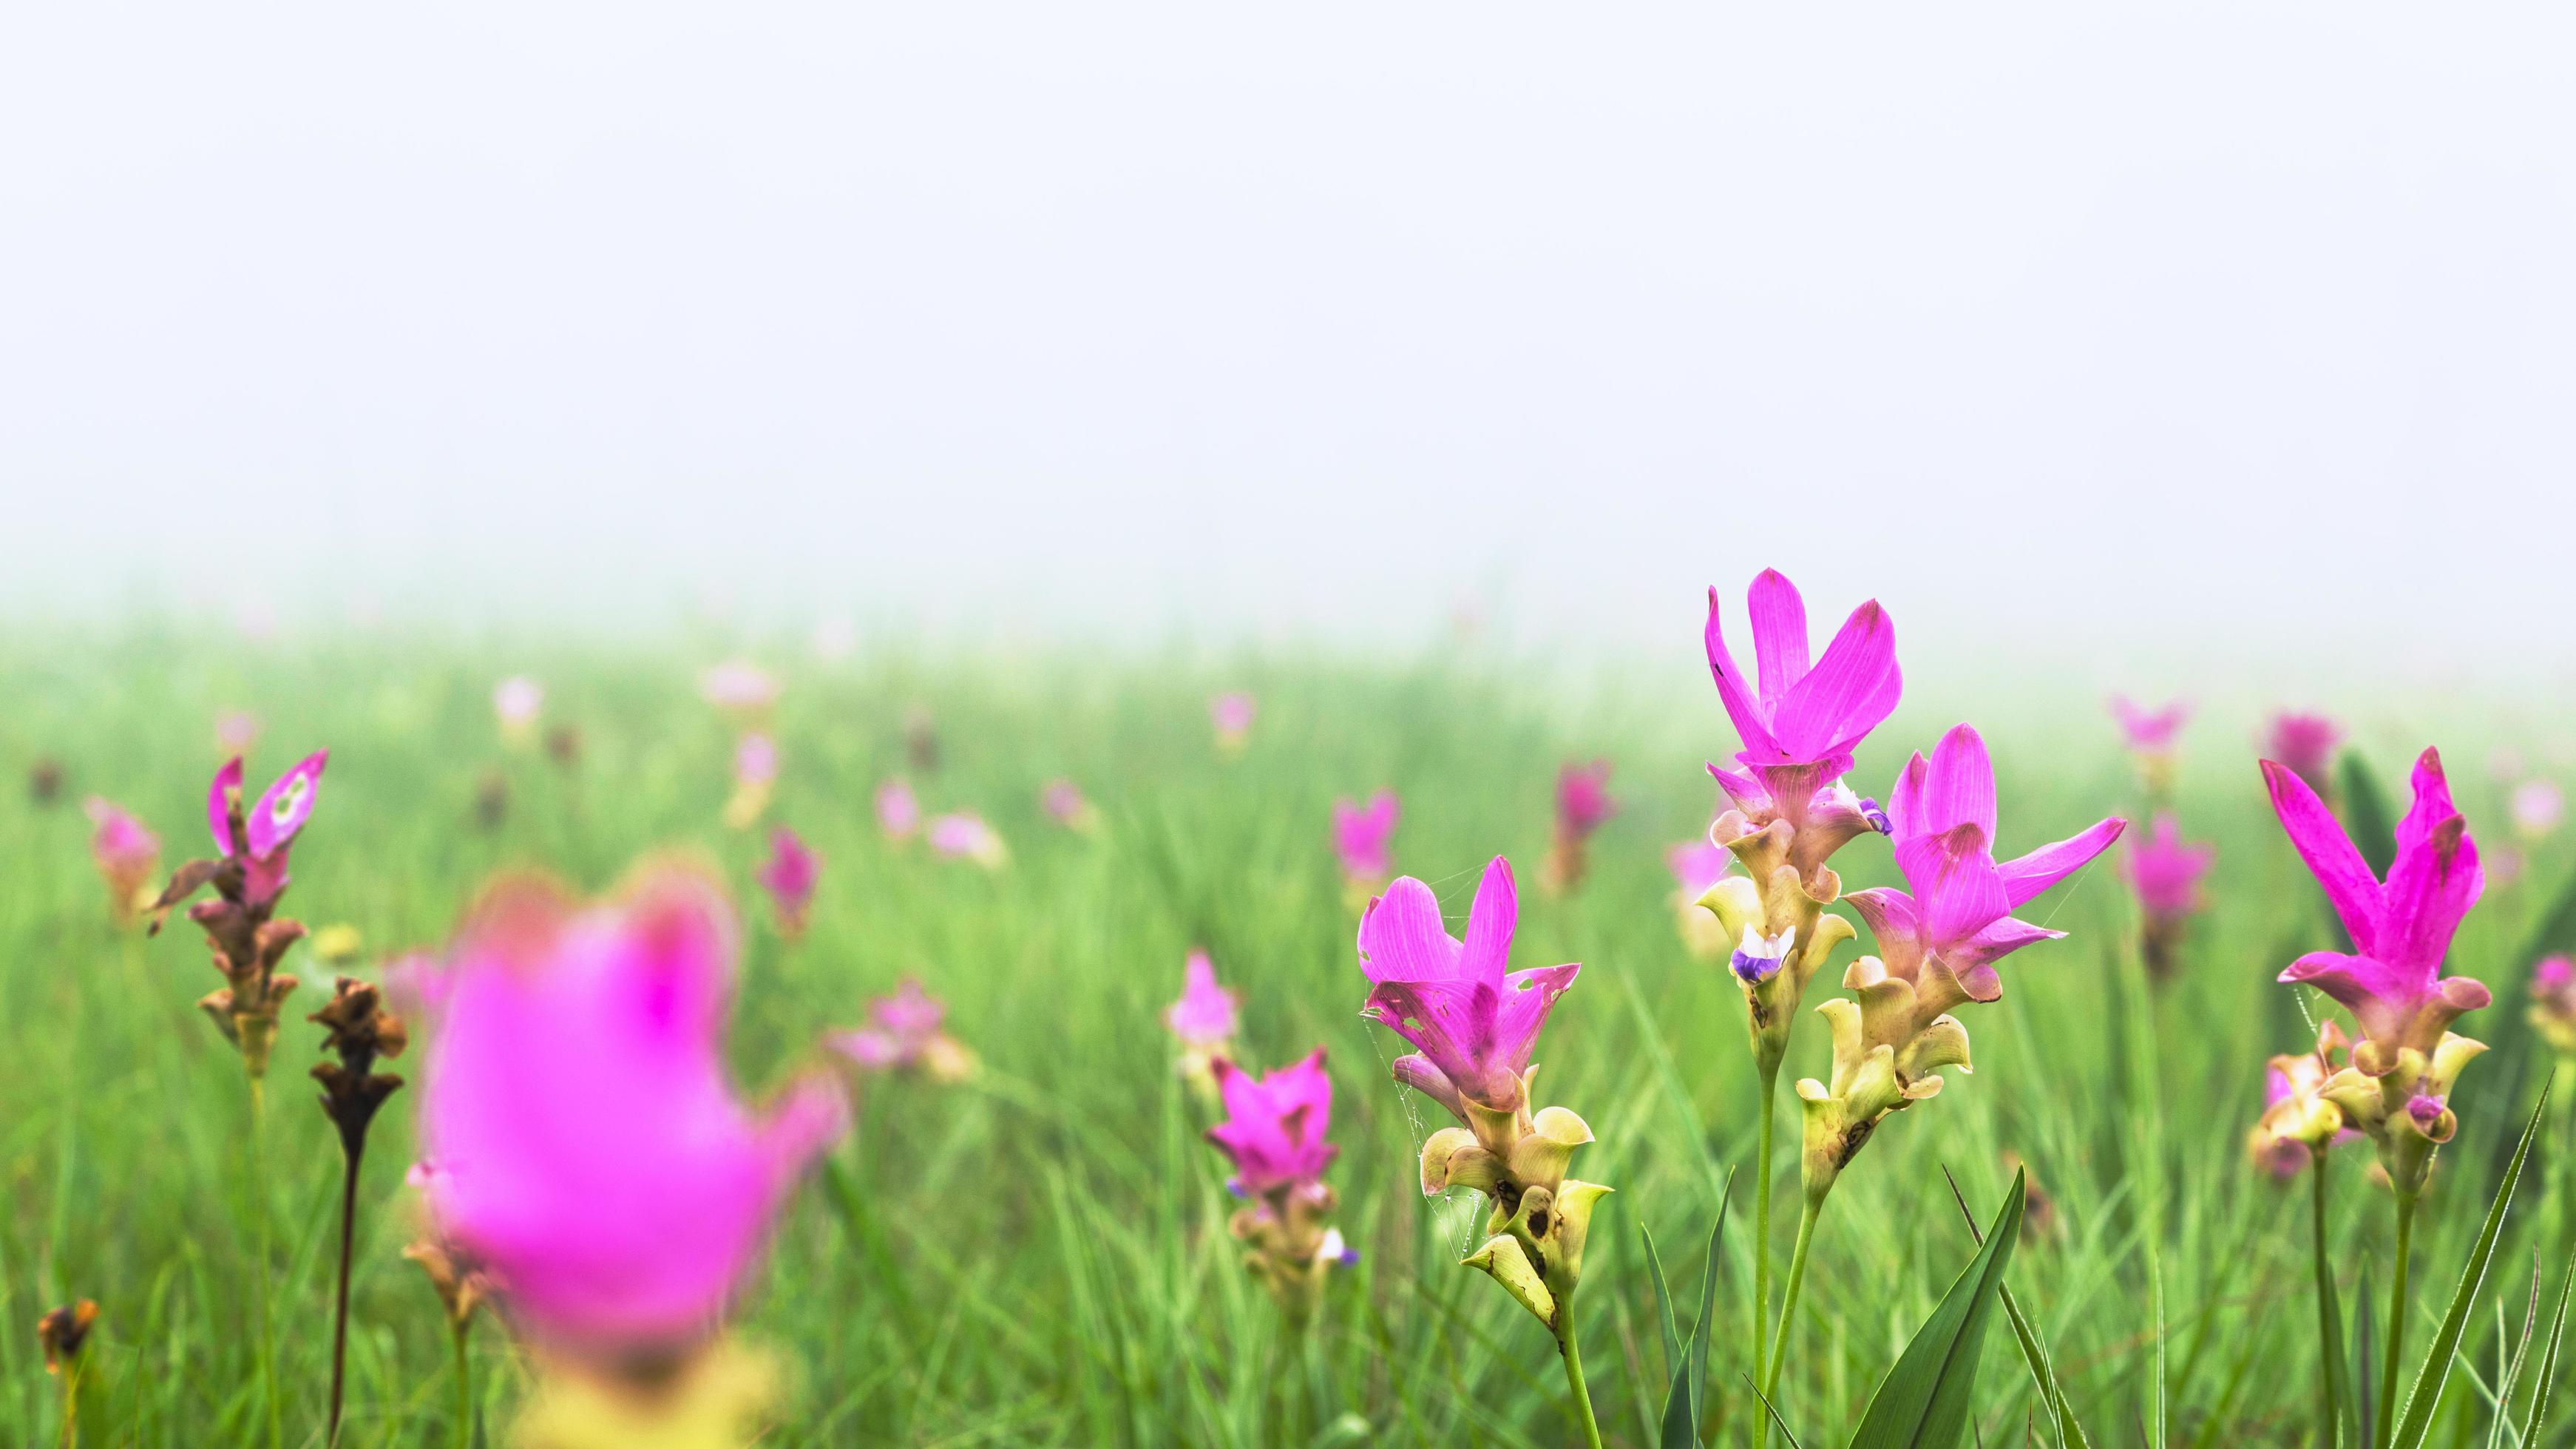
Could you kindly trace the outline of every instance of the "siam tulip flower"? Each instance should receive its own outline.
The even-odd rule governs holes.
[[[917,978],[906,977],[894,993],[869,1003],[868,1024],[827,1038],[827,1044],[860,1069],[868,1071],[917,1073],[937,1082],[952,1083],[972,1078],[979,1066],[973,1052],[944,1031],[946,1005],[927,994]]]
[[[1236,1167],[1228,1188],[1247,1203],[1233,1215],[1229,1231],[1246,1246],[1245,1262],[1295,1324],[1310,1318],[1330,1269],[1355,1263],[1358,1257],[1326,1223],[1338,1200],[1321,1178],[1338,1151],[1328,1140],[1332,1087],[1324,1066],[1324,1047],[1299,1062],[1258,1078],[1220,1056],[1212,1065],[1225,1116],[1205,1135]]]
[[[1257,712],[1256,700],[1248,691],[1232,691],[1216,695],[1209,704],[1219,754],[1229,758],[1239,756],[1247,746],[1249,732]]]
[[[1201,1092],[1212,1094],[1217,1084],[1214,1069],[1217,1059],[1232,1055],[1238,1024],[1238,993],[1219,985],[1206,951],[1194,949],[1185,960],[1183,993],[1165,1012],[1165,1023],[1179,1041],[1182,1050],[1177,1064],[1181,1075]]]
[[[2448,1030],[2458,1015],[2490,1004],[2490,991],[2473,978],[2438,976],[2454,932],[2483,889],[2477,848],[2452,800],[2437,751],[2427,748],[2413,773],[2414,804],[2395,829],[2396,854],[2386,882],[2381,882],[2316,794],[2288,768],[2266,760],[2262,767],[2275,809],[2298,852],[2322,885],[2354,948],[2352,953],[2313,952],[2299,958],[2278,979],[2314,985],[2352,1012],[2362,1031],[2348,1066],[2323,1088],[2351,1122],[2372,1137],[2404,1207],[2409,1210],[2435,1152],[2456,1125],[2445,1103],[2455,1072],[2485,1046]]]
[[[2324,714],[2283,711],[2272,716],[2263,745],[2263,756],[2283,763],[2322,796],[2332,797],[2331,772],[2334,754],[2344,735],[2341,726]]]
[[[1703,838],[1679,843],[1667,850],[1667,860],[1679,888],[1673,898],[1680,933],[1687,948],[1698,959],[1713,961],[1726,957],[1733,943],[1714,914],[1700,905],[1707,892],[1726,876],[1734,857],[1728,852]]]
[[[242,1053],[254,1085],[263,1077],[281,1006],[297,980],[274,970],[289,947],[306,933],[300,921],[274,917],[275,905],[289,883],[289,848],[312,814],[328,751],[306,757],[278,779],[246,811],[242,799],[243,763],[237,756],[216,773],[207,799],[207,819],[219,856],[184,863],[150,907],[149,933],[157,934],[171,909],[210,884],[217,896],[192,907],[188,915],[204,931],[226,984],[198,1003]]]
[[[358,1176],[369,1126],[384,1102],[405,1083],[400,1076],[373,1070],[380,1059],[400,1057],[408,1043],[408,1032],[398,1017],[382,1008],[379,988],[351,976],[340,975],[331,1002],[306,1018],[324,1029],[323,1049],[338,1059],[317,1064],[310,1073],[324,1088],[319,1103],[336,1128],[344,1151],[345,1190],[341,1205],[342,1256],[333,1340],[333,1364],[325,1444],[337,1443],[343,1407],[350,1267],[345,1247],[353,1241]]]
[[[724,1042],[738,954],[736,919],[718,887],[691,870],[658,865],[612,901],[584,907],[534,879],[510,879],[486,890],[448,951],[419,1110],[422,1158],[413,1171],[438,1246],[501,1283],[512,1326],[547,1350],[605,1370],[651,1361],[665,1371],[705,1346],[753,1275],[779,1210],[805,1169],[843,1132],[847,1113],[841,1090],[824,1077],[800,1079],[766,1115],[745,1107],[726,1068]]]
[[[1801,1079],[1797,1088],[1807,1107],[1806,1182],[1811,1201],[1822,1195],[1883,1116],[1939,1092],[1941,1066],[1970,1070],[1967,1033],[1950,1011],[1966,1003],[1999,1000],[2001,986],[1994,962],[2026,945],[2064,936],[2008,914],[2090,862],[2120,836],[2126,821],[2109,817],[2073,837],[1998,864],[1994,776],[1985,743],[1964,723],[1944,735],[1930,758],[1915,753],[1898,779],[1887,806],[1896,862],[1909,887],[1859,890],[1846,897],[1871,929],[1880,954],[1858,958],[1843,979],[1859,1001],[1832,1000],[1817,1009],[1831,1024],[1834,1046],[1832,1084]]]
[[[1040,801],[1042,809],[1049,818],[1065,828],[1083,834],[1095,833],[1100,828],[1100,813],[1072,780],[1061,778],[1048,781],[1041,789]]]
[[[2517,831],[2527,839],[2535,842],[2545,838],[2555,831],[2565,815],[2562,791],[2555,783],[2545,780],[2530,780],[2517,787],[2510,796],[2510,813]]]
[[[1332,806],[1332,843],[1348,888],[1363,899],[1381,889],[1391,870],[1390,841],[1399,817],[1399,802],[1393,791],[1379,790],[1362,806],[1346,798],[1337,799]]]
[[[1568,763],[1561,767],[1556,786],[1556,818],[1551,850],[1542,873],[1542,883],[1552,891],[1567,891],[1580,883],[1586,871],[1586,847],[1589,837],[1616,812],[1616,805],[1606,790],[1611,766],[1602,759],[1587,764]]]
[[[2160,798],[2170,792],[2179,733],[2194,710],[2188,700],[2174,700],[2155,710],[2145,710],[2121,695],[2112,695],[2109,706],[2139,767],[2142,785],[2149,795]]]
[[[755,880],[770,895],[781,934],[791,941],[801,937],[806,926],[807,912],[819,878],[821,858],[808,847],[794,831],[782,825],[772,831],[770,858],[756,871]]]
[[[766,670],[746,660],[736,659],[715,665],[702,673],[699,683],[702,697],[745,727],[758,727],[765,724],[780,692],[779,681]]]
[[[2292,1179],[2329,1149],[2361,1136],[2347,1127],[2341,1110],[2321,1091],[2348,1058],[2349,1040],[2338,1024],[2330,1019],[2320,1024],[2313,1051],[2274,1056],[2266,1066],[2265,1110],[2248,1137],[2248,1154],[2254,1165],[2281,1180]]]
[[[896,777],[881,783],[875,795],[875,808],[882,831],[890,840],[901,841],[910,839],[920,829],[922,814],[918,799],[907,781]]]
[[[751,733],[742,737],[737,746],[735,758],[735,788],[723,811],[723,821],[733,829],[747,829],[765,811],[773,791],[778,769],[778,754],[774,741],[765,733]]]
[[[1361,1015],[1389,1027],[1418,1050],[1393,1062],[1394,1079],[1440,1103],[1460,1124],[1437,1131],[1423,1146],[1422,1183],[1426,1197],[1455,1186],[1477,1189],[1492,1202],[1485,1246],[1466,1261],[1490,1274],[1564,1340],[1572,1329],[1562,1309],[1579,1281],[1583,1244],[1593,1204],[1610,1189],[1564,1177],[1573,1151],[1593,1139],[1583,1119],[1561,1106],[1532,1110],[1532,1049],[1551,1008],[1580,972],[1579,963],[1505,972],[1517,918],[1517,895],[1509,862],[1498,856],[1488,866],[1473,902],[1464,942],[1447,934],[1436,895],[1420,880],[1402,876],[1364,912],[1357,937],[1361,965],[1373,985]]]
[[[2536,964],[2531,980],[2529,1018],[2545,1040],[2563,1056],[2576,1060],[2576,962],[2565,955],[2552,955]]]
[[[528,676],[518,675],[503,679],[496,687],[493,698],[494,708],[504,740],[514,745],[523,745],[533,739],[543,705],[544,693],[542,686]]]
[[[263,731],[263,723],[255,713],[239,710],[220,712],[215,721],[214,732],[219,754],[227,757],[249,754]]]
[[[2142,913],[2142,956],[2151,978],[2169,979],[2176,969],[2175,955],[2186,920],[2203,907],[2199,883],[2214,859],[2214,845],[2183,843],[2173,813],[2164,810],[2156,816],[2148,841],[2127,851],[2124,872],[2138,898]]]
[[[107,887],[114,916],[119,925],[130,925],[153,898],[151,883],[158,874],[160,845],[157,837],[133,815],[101,797],[92,796],[84,807],[94,826],[90,845],[95,865]]]
[[[971,861],[988,869],[998,869],[1008,861],[1008,851],[1001,839],[981,817],[971,812],[955,812],[934,818],[927,826],[927,838],[931,851],[942,858]]]

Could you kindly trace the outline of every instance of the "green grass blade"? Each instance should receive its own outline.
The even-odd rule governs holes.
[[[2522,1425],[2519,1442],[2528,1449],[2536,1449],[2546,1422],[2546,1413],[2557,1381],[2559,1360],[2567,1321],[2571,1286],[2576,1286],[2576,1259],[2571,1259],[2568,1269],[2562,1276],[2562,1284],[2553,1313],[2548,1339],[2539,1365],[2532,1401]]]
[[[1730,1169],[1708,1246],[1697,1319],[1684,1361],[1677,1369],[1667,1401],[1660,1439],[1663,1449],[1695,1449],[1706,1405],[1705,1378],[1718,1303],[1716,1292],[1723,1247],[1723,1235],[1733,1174]]]
[[[1851,1449],[1945,1449],[1960,1442],[1970,1419],[1975,1374],[1984,1333],[2020,1228],[2026,1197],[2025,1174],[2017,1172],[2004,1204],[1977,1255],[1963,1271],[1879,1385],[1851,1442]]]
[[[2377,1444],[2376,1432],[2380,1407],[2375,1401],[2378,1355],[2373,1305],[2375,1301],[2368,1263],[2365,1264],[2356,1285],[2354,1355],[2345,1381],[2356,1406],[2356,1449]]]
[[[2056,1427],[2061,1444],[2070,1449],[2091,1449],[2091,1441],[2073,1414],[2055,1373],[2045,1345],[2014,1297],[2007,1283],[1999,1285],[1998,1296],[2029,1369],[2042,1404],[2047,1408]],[[1956,1181],[1945,1166],[1943,1173],[1974,1241],[1982,1248],[1984,1237]]]
[[[1681,1371],[1680,1345],[1665,1275],[1650,1230],[1640,1221],[1640,1233],[1649,1270],[1651,1286],[1654,1294],[1668,1380],[1677,1380]]]
[[[2427,1357],[2407,1397],[2406,1409],[2390,1442],[2392,1449],[2418,1449],[2428,1435],[2438,1400],[2449,1376],[2477,1294],[2482,1286],[2512,1198],[2548,1104],[2550,1092],[2545,1086],[2519,1141]]]
[[[2336,1426],[2344,1443],[2357,1446],[2367,1442],[2348,1367],[2351,1361],[2346,1352],[2339,1293],[2321,1245],[2318,1254],[2318,1287],[2324,1301],[2322,1328],[2325,1338],[2321,1351],[2334,1402]]]

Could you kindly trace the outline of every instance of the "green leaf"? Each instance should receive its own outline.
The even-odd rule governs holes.
[[[2055,1423],[2061,1444],[2068,1449],[2091,1449],[2091,1442],[2071,1411],[2044,1344],[2014,1298],[2008,1284],[2000,1284],[1998,1296],[2032,1376],[2039,1397]],[[1943,1173],[1974,1241],[1982,1248],[1984,1237],[1954,1178],[1944,1166]]]
[[[2343,1320],[2338,1291],[2321,1242],[2317,1249],[2319,1288],[2324,1298],[2322,1355],[2329,1380],[2343,1442],[2358,1446],[2366,1443],[2359,1405],[2355,1399],[2342,1326]]]
[[[1659,1304],[1663,1306],[1669,1385],[1659,1435],[1660,1449],[1696,1449],[1705,1406],[1705,1375],[1717,1304],[1716,1289],[1722,1250],[1722,1238],[1733,1174],[1730,1168],[1709,1242],[1697,1320],[1686,1352],[1675,1352],[1677,1339],[1662,1271],[1648,1240],[1649,1260]]]
[[[2346,1381],[2356,1407],[2356,1447],[2376,1445],[2379,1407],[2375,1401],[2378,1356],[2373,1305],[2374,1301],[2369,1265],[2365,1262],[2356,1285],[2354,1357]]]
[[[1983,1339],[2020,1227],[2027,1195],[2024,1174],[2017,1172],[2004,1204],[1979,1251],[1877,1387],[1851,1443],[1851,1449],[1946,1449],[1960,1442],[1969,1422],[1975,1374]]]
[[[1654,1294],[1668,1378],[1678,1371],[1680,1363],[1680,1345],[1665,1276],[1650,1232],[1641,1220],[1639,1227],[1649,1268],[1651,1285]]]
[[[2393,1449],[2418,1449],[2429,1432],[2435,1409],[2450,1373],[2478,1292],[2484,1280],[2510,1204],[2548,1104],[2549,1090],[2545,1085],[2506,1171],[2433,1344],[2407,1398],[2405,1412],[2389,1442]]]
[[[2340,763],[2340,784],[2347,830],[2374,874],[2384,879],[2390,869],[2396,850],[2393,833],[2395,819],[2390,800],[2373,770],[2358,750],[2345,750]]]
[[[2568,1269],[2563,1275],[2547,1343],[2540,1364],[2532,1402],[2522,1425],[2519,1441],[2523,1446],[2536,1446],[2546,1421],[2546,1413],[2558,1375],[2558,1364],[2567,1321],[2571,1286],[2576,1286],[2576,1259],[2571,1259]]]

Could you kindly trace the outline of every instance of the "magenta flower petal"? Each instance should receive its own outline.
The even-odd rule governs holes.
[[[2275,811],[2298,854],[2314,874],[2358,950],[2366,954],[2375,949],[2380,886],[2369,865],[2316,793],[2294,772],[2268,759],[2260,764]]]
[[[1449,1092],[1430,1092],[1446,1104],[1454,1096],[1505,1110],[1520,1104],[1520,1079],[1550,1008],[1581,970],[1578,963],[1505,974],[1517,899],[1508,862],[1499,856],[1489,864],[1471,911],[1466,944],[1448,937],[1430,888],[1410,877],[1400,878],[1364,912],[1359,939],[1362,968],[1374,984],[1361,1013],[1387,1026],[1416,1048],[1423,1063],[1447,1080]]]
[[[2018,908],[2083,867],[2123,835],[2127,820],[2112,816],[2098,822],[2075,837],[2041,847],[2000,865],[2010,906]]]
[[[1961,823],[1942,832],[1897,843],[1895,859],[1922,911],[1924,932],[1938,952],[1946,945],[1964,941],[2007,914],[2010,906],[1999,871],[1989,853],[1984,829],[1973,823]]]
[[[1778,700],[1810,671],[1810,641],[1804,603],[1794,585],[1775,569],[1766,569],[1755,579],[1748,593],[1747,604],[1753,631],[1760,696],[1767,700]]]
[[[1708,590],[1709,609],[1704,631],[1704,643],[1708,664],[1723,706],[1740,737],[1745,755],[1767,760],[1787,757],[1787,753],[1771,733],[1769,709],[1743,678],[1722,638],[1718,592],[1713,586]]]
[[[219,856],[231,857],[238,850],[230,826],[230,816],[234,800],[243,789],[244,767],[242,758],[236,755],[218,770],[212,781],[207,800],[207,816],[211,834]]]
[[[1977,826],[1985,843],[1991,845],[1996,835],[1996,800],[1992,763],[1982,738],[1970,725],[1954,726],[1939,742],[1931,755],[1919,818],[1912,829],[1929,833],[1944,832],[1964,823]]]
[[[2188,845],[2181,840],[2175,816],[2169,811],[2158,813],[2147,841],[2130,852],[2125,870],[2145,914],[2151,919],[2177,919],[2197,910],[2199,903],[2198,883],[2214,858],[2214,846]]]
[[[1219,984],[1206,951],[1194,949],[1185,960],[1184,985],[1180,996],[1165,1012],[1165,1022],[1174,1035],[1187,1044],[1212,1048],[1233,1038],[1238,1028],[1238,999],[1236,993]]]
[[[1363,969],[1372,982],[1446,979],[1460,974],[1460,944],[1446,932],[1437,897],[1420,881],[1410,876],[1399,878],[1364,910],[1359,928],[1358,949]]]
[[[1510,943],[1517,926],[1517,890],[1512,871],[1506,859],[1498,856],[1489,863],[1472,904],[1468,926],[1461,948],[1459,971],[1478,980],[1495,980],[1504,974]]]
[[[1324,1049],[1320,1047],[1303,1060],[1260,1079],[1221,1057],[1213,1065],[1225,1118],[1210,1128],[1206,1136],[1236,1164],[1236,1188],[1249,1197],[1317,1181],[1338,1152],[1326,1139],[1330,1126],[1331,1081],[1324,1067]]]
[[[791,931],[799,926],[819,882],[821,860],[794,831],[783,826],[772,830],[770,858],[757,871],[755,880],[771,895],[778,914]]]
[[[1730,852],[1702,838],[1675,844],[1667,853],[1667,860],[1685,902],[1694,902],[1727,873],[1734,859]]]
[[[328,760],[327,749],[308,756],[270,785],[246,818],[249,852],[255,858],[266,859],[288,844],[311,816],[315,804],[318,781]]]
[[[1885,717],[1861,718],[1883,699],[1891,709],[1894,701],[1887,677],[1895,669],[1893,627],[1874,599],[1856,608],[1814,667],[1777,702],[1772,719],[1773,734],[1781,747],[1799,759],[1818,759],[1835,752],[1842,742],[1865,734]]]
[[[1332,808],[1332,843],[1345,875],[1359,881],[1372,881],[1384,876],[1390,868],[1389,843],[1398,818],[1398,800],[1392,792],[1380,790],[1363,807],[1345,799],[1336,801]]]

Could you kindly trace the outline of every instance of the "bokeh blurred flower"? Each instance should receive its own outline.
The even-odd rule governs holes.
[[[1215,1062],[1231,1054],[1239,1025],[1237,993],[1219,984],[1209,957],[1205,950],[1192,950],[1185,959],[1183,992],[1165,1011],[1164,1022],[1178,1040],[1181,1049],[1177,1064],[1181,1075],[1200,1091],[1212,1093],[1216,1085]]]
[[[2576,961],[2563,954],[2546,957],[2535,965],[2530,983],[2529,1019],[2549,1044],[2562,1055],[2576,1057]]]
[[[2199,883],[2214,859],[2214,845],[2184,843],[2172,811],[2160,811],[2155,818],[2147,841],[2133,845],[2124,855],[2123,870],[2139,902],[2142,915],[2142,957],[2149,974],[2158,980],[2169,978],[2177,968],[2177,950],[2186,920],[2202,908],[2203,896]]]
[[[669,1355],[702,1343],[718,1326],[753,1273],[777,1213],[802,1172],[845,1128],[843,1091],[824,1077],[800,1079],[766,1115],[745,1107],[726,1069],[724,1042],[737,962],[737,923],[719,888],[692,870],[658,865],[610,902],[582,907],[541,882],[511,878],[486,890],[448,951],[418,1114],[422,1156],[413,1173],[438,1243],[503,1283],[511,1322],[552,1350],[605,1361]]]
[[[1207,1137],[1235,1166],[1228,1188],[1247,1203],[1230,1219],[1230,1232],[1245,1247],[1245,1263],[1296,1323],[1311,1316],[1328,1270],[1355,1262],[1356,1256],[1326,1221],[1336,1205],[1335,1194],[1320,1179],[1338,1151],[1328,1140],[1332,1086],[1320,1045],[1305,1059],[1259,1078],[1221,1057],[1212,1064],[1224,1117],[1207,1130]]]
[[[1000,837],[980,816],[970,812],[955,812],[936,817],[927,824],[927,841],[933,853],[947,859],[966,860],[990,869],[997,869],[1008,861],[1008,852]]]
[[[826,1043],[858,1068],[869,1071],[917,1073],[939,1082],[960,1082],[974,1075],[978,1064],[973,1052],[945,1031],[946,1004],[929,995],[917,978],[906,977],[894,993],[870,1002],[866,1025],[828,1037]]]
[[[700,677],[701,694],[709,703],[748,726],[763,723],[780,694],[780,683],[770,672],[747,660],[735,659],[709,667]]]
[[[906,780],[894,777],[882,783],[875,793],[875,808],[882,831],[890,840],[909,840],[920,829],[922,813],[917,796]]]
[[[1677,843],[1667,851],[1666,859],[1678,887],[1673,899],[1679,930],[1687,949],[1700,960],[1715,960],[1727,955],[1733,942],[1714,914],[1700,905],[1702,897],[1726,876],[1734,858],[1728,851],[1703,838]]]
[[[2150,796],[2161,799],[2171,790],[2179,734],[2194,710],[2188,700],[2176,700],[2152,710],[2138,706],[2124,696],[2114,694],[2108,705],[2137,764],[2143,787]]]
[[[1100,823],[1100,812],[1071,779],[1057,778],[1044,783],[1040,795],[1041,808],[1048,818],[1067,829],[1086,834],[1096,831]]]
[[[2322,796],[2331,796],[2331,772],[2334,754],[2344,735],[2340,724],[2323,714],[2283,711],[2271,717],[2262,746],[2263,757],[2275,760],[2292,770]]]
[[[1391,837],[1399,816],[1399,801],[1393,791],[1379,790],[1363,806],[1343,797],[1332,805],[1332,843],[1347,885],[1373,892],[1382,886],[1391,870]]]
[[[532,739],[543,707],[544,690],[536,681],[524,675],[516,675],[504,679],[496,686],[493,697],[494,710],[504,739],[514,744],[522,744]]]
[[[225,710],[217,715],[214,725],[214,734],[220,756],[247,755],[255,745],[263,730],[263,724],[258,715],[242,710]]]
[[[2559,786],[2549,780],[2530,780],[2516,787],[2510,798],[2510,813],[2517,831],[2527,839],[2537,841],[2556,831],[2564,816],[2564,798]]]
[[[2331,1147],[2360,1137],[2346,1126],[2341,1110],[2322,1093],[2326,1082],[2345,1065],[2350,1041],[2337,1023],[2330,1020],[2321,1023],[2313,1051],[2273,1056],[2267,1064],[2263,1113],[2248,1135],[2248,1154],[2254,1165],[2280,1179],[2291,1178]]]
[[[1219,694],[1210,701],[1210,712],[1219,752],[1229,757],[1240,754],[1248,743],[1248,736],[1257,712],[1255,697],[1248,692],[1237,690]]]
[[[1517,918],[1517,895],[1509,862],[1498,855],[1489,863],[1475,896],[1464,941],[1448,936],[1436,895],[1412,876],[1399,878],[1364,911],[1357,938],[1361,964],[1373,987],[1361,1014],[1391,1028],[1418,1050],[1393,1063],[1395,1079],[1434,1098],[1463,1121],[1467,1102],[1507,1113],[1525,1102],[1522,1075],[1550,1008],[1581,971],[1580,963],[1505,972]]]
[[[1555,819],[1551,847],[1542,870],[1542,884],[1552,891],[1567,891],[1580,883],[1587,871],[1587,844],[1590,836],[1616,812],[1617,807],[1606,787],[1612,769],[1606,759],[1586,763],[1568,762],[1561,766],[1555,786]]]
[[[95,864],[107,887],[112,912],[119,924],[130,924],[151,901],[160,858],[159,839],[133,815],[101,797],[92,796],[84,807],[92,823],[91,850]]]
[[[757,870],[754,880],[770,895],[781,934],[791,940],[799,938],[805,929],[810,902],[818,884],[822,860],[793,830],[781,825],[772,830],[770,856]]]
[[[778,771],[778,753],[774,740],[765,733],[755,732],[744,735],[737,744],[734,769],[735,787],[723,810],[723,820],[731,828],[744,829],[753,824],[766,809],[772,795]]]

